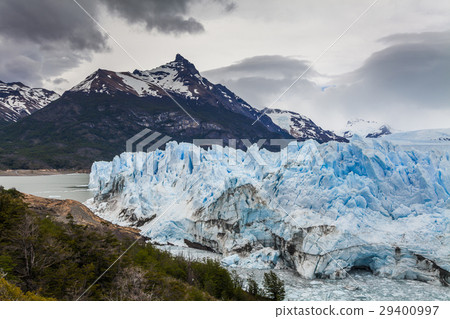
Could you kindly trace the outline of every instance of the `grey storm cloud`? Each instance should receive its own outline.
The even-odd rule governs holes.
[[[412,34],[395,34],[379,40],[389,46],[384,49],[372,54],[359,69],[336,78],[334,82],[336,86],[326,90],[315,98],[316,112],[320,113],[349,118],[360,117],[386,122],[394,127],[411,129],[425,127],[447,127],[450,120],[450,32],[431,32]]]
[[[5,40],[0,40],[0,54],[1,58],[0,63],[0,80],[7,82],[13,82],[20,81],[27,85],[38,85],[41,81],[41,65],[39,57],[36,50],[40,50],[37,45],[19,44]]]
[[[56,78],[52,81],[53,83],[58,85],[63,83],[67,83],[70,82],[66,79],[59,77],[60,78]]]
[[[2,0],[0,3],[0,34],[4,37],[20,40],[27,40],[34,43],[65,42],[70,44],[70,48],[75,50],[86,49],[100,51],[106,49],[106,38],[96,27],[85,14],[75,14],[79,9],[74,2],[70,1],[46,0],[35,1],[13,0]],[[97,6],[90,2],[85,2],[86,9],[94,15],[97,15]]]
[[[212,0],[208,1],[204,0],[146,0],[129,0],[125,1],[121,0],[100,0],[110,12],[125,19],[129,24],[144,23],[148,30],[154,30],[167,33],[196,33],[204,31],[204,26],[193,17],[188,17],[190,7],[196,3],[214,2],[222,6],[228,12],[233,10],[236,6],[235,2],[228,0]]]
[[[242,97],[252,105],[258,108],[262,108],[268,106],[308,68],[310,62],[292,57],[286,57],[278,55],[264,55],[244,59],[229,66],[203,72],[204,76],[212,81],[222,83]],[[321,75],[312,68],[311,68],[296,85],[301,86],[304,91],[321,90],[310,80]]]
[[[110,49],[108,45],[108,38],[77,5],[74,1],[48,0],[33,1],[25,0],[1,0],[0,5],[0,53],[2,58],[0,62],[0,79],[8,81],[22,81],[31,85],[41,85],[43,78],[56,76],[69,69],[74,68],[84,61],[89,61],[94,52],[104,52]],[[95,1],[77,0],[92,16],[97,18],[101,12],[108,12],[112,15],[125,19],[129,24],[144,22],[147,30],[155,30],[162,33],[195,33],[202,32],[204,28],[202,24],[189,15],[189,8],[195,3],[217,3],[228,11],[233,9],[234,2],[225,0],[130,0],[126,1],[114,0],[99,0]]]
[[[130,23],[145,23],[146,28],[149,30],[155,29],[162,32],[170,32],[175,33],[184,32],[193,33],[205,31],[203,25],[192,17],[184,17],[188,12],[189,6],[197,0],[169,0],[161,1],[155,0],[151,1],[133,0],[124,1],[120,0],[101,0],[112,13],[125,19]]]
[[[35,86],[41,86],[43,78],[60,74],[66,70],[78,66],[83,60],[89,60],[92,52],[100,52],[108,49],[106,36],[100,33],[85,14],[73,14],[79,10],[74,2],[70,1],[45,0],[37,1],[11,0],[2,0],[0,4],[0,54],[2,58],[0,62],[0,79],[8,81],[21,81],[28,85]],[[97,15],[97,7],[89,2],[85,6],[92,14]]]
[[[291,88],[275,106],[303,113],[322,123],[332,127],[337,119],[341,120],[359,117],[381,121],[391,124],[407,127],[414,117],[416,123],[423,122],[427,127],[448,126],[450,111],[450,32],[429,32],[409,34],[394,34],[378,40],[387,46],[383,49],[374,53],[357,69],[351,72],[332,77],[310,70],[301,81]],[[258,56],[244,60],[226,67],[204,72],[207,77],[214,81],[223,82],[251,104],[257,107],[267,106],[288,87],[304,70],[310,62],[279,56]],[[437,119],[436,112],[440,112],[441,116]],[[321,84],[317,84],[319,76]]]
[[[219,77],[237,79],[239,78],[256,76],[269,79],[275,78],[280,79],[288,78],[292,79],[297,77],[308,68],[309,62],[304,60],[300,60],[292,57],[286,57],[278,55],[264,55],[244,59],[229,66],[203,72],[211,77]],[[312,69],[308,73],[308,77],[312,75],[317,75],[317,72]]]
[[[346,96],[350,101],[342,101],[348,104],[359,107],[364,103],[381,109],[399,105],[407,105],[411,107],[440,108],[450,108],[450,32],[431,33],[430,32],[418,34],[396,34],[379,40],[390,45],[388,47],[371,55],[365,62],[363,66],[355,71],[342,76],[338,84],[342,86]]]

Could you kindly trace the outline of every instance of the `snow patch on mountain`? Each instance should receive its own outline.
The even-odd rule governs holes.
[[[119,92],[135,95],[141,97],[147,96],[162,97],[162,94],[165,94],[162,89],[158,87],[154,84],[148,81],[128,72],[116,72],[100,69],[90,75],[84,80],[72,88],[69,92],[100,93],[104,93],[109,95],[113,95]]]
[[[266,108],[264,111],[266,115],[270,117],[274,123],[298,140],[303,141],[309,139],[317,140],[323,142],[333,141],[338,141],[342,142],[346,140],[332,132],[324,129],[315,124],[312,120],[307,117],[291,111],[276,109],[270,109]]]
[[[271,117],[272,121],[286,131],[290,133],[291,129],[294,125],[292,118],[294,114],[293,112],[280,110],[278,109],[274,109],[272,110],[266,109],[266,114]]]
[[[184,78],[180,75],[184,72],[186,72],[184,62],[176,60],[151,70],[145,71],[136,71],[133,73],[139,76],[139,77],[155,83],[166,90],[183,95],[188,98],[195,98],[193,94],[198,95],[198,91],[194,91],[197,89],[191,87],[190,83]],[[189,75],[192,81],[194,81],[203,86],[206,87],[201,76],[195,76],[191,73]]]
[[[321,144],[311,141],[292,143],[284,152],[276,153],[257,149],[256,144],[246,152],[215,146],[207,151],[186,143],[168,143],[165,151],[146,153],[123,153],[111,162],[97,162],[93,164],[90,179],[90,188],[97,190],[94,199],[88,202],[89,207],[103,218],[122,225],[138,227],[155,242],[185,246],[196,243],[223,254],[227,265],[240,265],[277,267],[283,265],[294,269],[305,278],[343,278],[353,267],[365,267],[380,276],[450,283],[450,253],[450,153],[438,149],[406,151],[387,141],[354,137],[350,143],[332,143]],[[267,165],[260,165],[251,159],[258,155]]]
[[[60,97],[58,93],[40,88],[31,88],[19,82],[5,83],[0,80],[0,120],[4,120],[8,122],[15,122],[21,118],[25,117],[42,108]]]
[[[117,76],[121,77],[125,85],[132,88],[137,94],[139,96],[147,96],[162,97],[161,93],[159,89],[160,88],[155,88],[155,85],[139,78],[128,73],[121,73]]]
[[[370,121],[362,119],[354,119],[356,120],[351,120],[347,122],[346,127],[342,130],[337,133],[343,136],[346,138],[350,138],[355,135],[358,135],[362,137],[369,138],[377,138],[384,135],[388,135],[393,133],[392,128],[387,125],[379,123],[375,121]]]

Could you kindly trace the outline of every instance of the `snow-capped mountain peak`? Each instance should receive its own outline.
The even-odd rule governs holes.
[[[291,111],[278,109],[271,109],[265,108],[265,114],[271,118],[273,122],[298,140],[305,141],[303,140],[313,139],[322,142],[327,142],[332,140],[344,142],[346,140],[330,131],[324,130],[307,117]]]
[[[140,97],[146,97],[161,98],[169,94],[179,101],[180,103],[191,104],[191,103],[222,108],[232,112],[241,114],[249,118],[253,121],[261,116],[261,111],[253,108],[246,102],[222,85],[212,83],[202,76],[195,66],[185,58],[177,53],[175,60],[153,69],[149,70],[134,70],[132,73],[128,72],[117,72],[100,69],[90,75],[83,81],[72,88],[69,92],[96,93],[100,93],[112,95],[123,93],[134,95]],[[270,131],[285,134],[283,130],[273,123],[270,118],[264,115],[260,119],[261,123]]]
[[[356,135],[367,138],[377,138],[384,135],[388,135],[394,133],[391,127],[385,124],[380,123],[375,121],[370,121],[362,119],[354,119],[348,121],[345,128],[337,134],[343,135],[346,138],[350,138]]]
[[[132,73],[128,72],[117,72],[100,69],[90,75],[84,80],[70,90],[72,92],[97,93],[104,93],[112,95],[122,92],[142,97],[147,96],[161,97],[168,94],[179,94],[190,99],[197,99],[201,95],[201,91],[212,89],[213,85],[203,78],[193,64],[179,54],[177,54],[175,60],[166,64],[150,70],[134,70]]]
[[[31,88],[20,82],[16,82],[6,83],[0,80],[0,121],[15,122],[21,118],[25,117],[49,104],[51,102],[59,98],[59,94],[55,92],[40,88]]]
[[[210,87],[213,87],[211,83],[203,78],[193,64],[179,54],[177,54],[175,60],[153,69],[144,71],[134,70],[133,75],[147,82],[153,83],[167,91],[173,93],[177,93],[192,99],[197,99],[200,94],[200,91],[206,90]]]
[[[164,92],[154,84],[145,81],[139,77],[128,72],[117,72],[101,69],[99,69],[91,74],[84,80],[72,88],[69,92],[99,93],[103,93],[111,95],[114,95],[119,92],[140,96],[157,96],[161,97]]]

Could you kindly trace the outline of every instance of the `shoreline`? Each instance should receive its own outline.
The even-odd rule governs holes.
[[[86,169],[82,170],[70,169],[34,169],[30,170],[24,169],[20,169],[18,170],[6,170],[0,171],[0,176],[38,176],[61,175],[65,175],[78,173],[83,174],[89,174],[90,170]]]

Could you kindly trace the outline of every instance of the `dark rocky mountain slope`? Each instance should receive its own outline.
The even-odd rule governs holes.
[[[4,128],[0,133],[0,169],[68,168],[89,169],[93,161],[110,160],[125,150],[126,141],[145,128],[170,136],[172,140],[190,142],[194,139],[223,139],[226,146],[228,139],[238,139],[237,148],[245,147],[240,140],[246,138],[254,142],[259,139],[282,138],[292,138],[292,136],[273,123],[269,116],[264,116],[255,125],[251,124],[262,113],[249,105],[243,100],[221,85],[215,85],[203,78],[191,63],[178,54],[174,61],[150,71],[114,72],[100,69],[89,76],[82,82],[43,109],[20,121]],[[182,106],[183,110],[165,92],[169,93]]]

